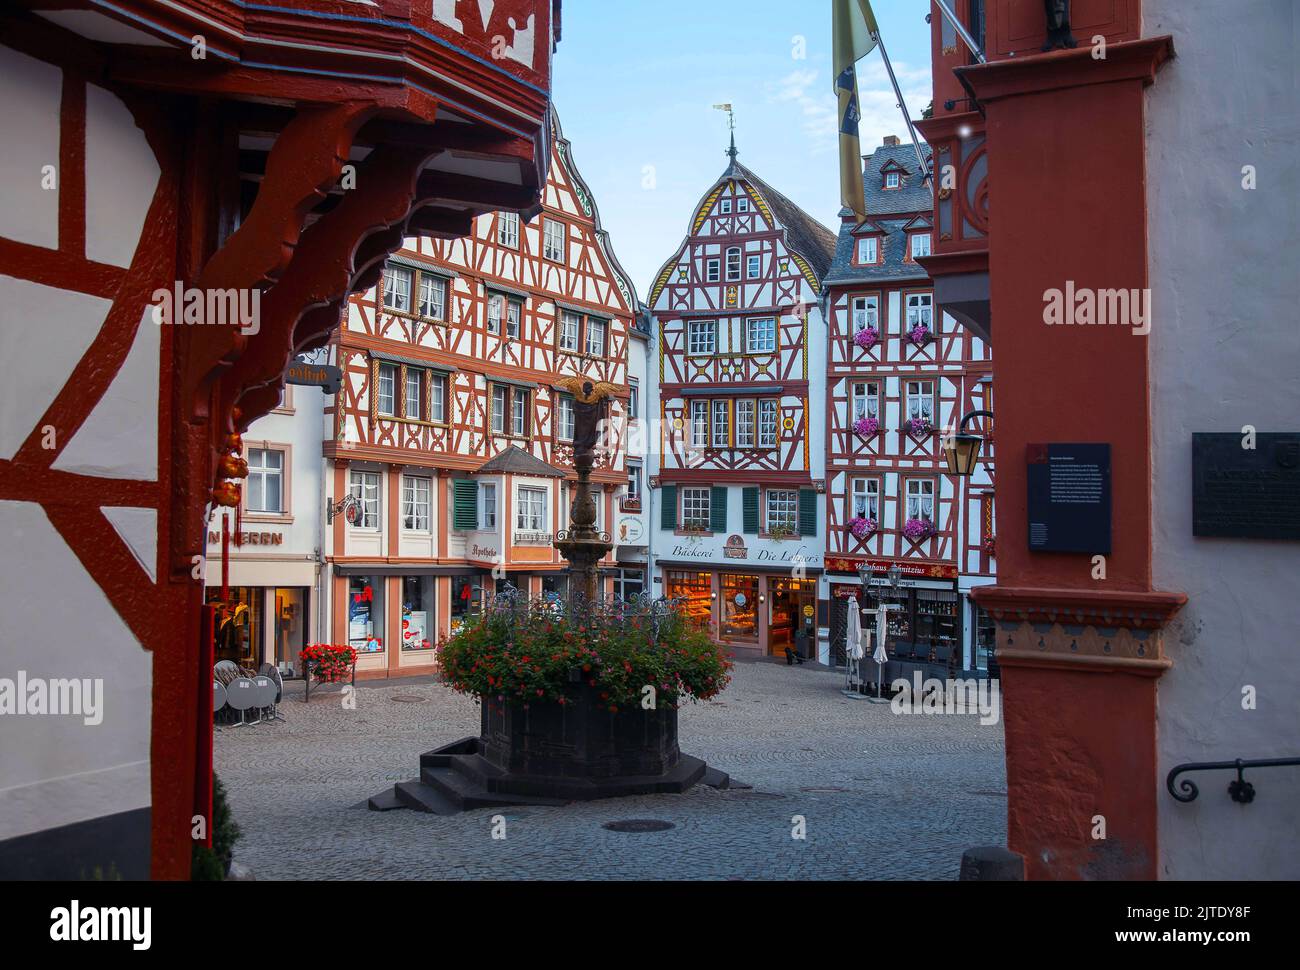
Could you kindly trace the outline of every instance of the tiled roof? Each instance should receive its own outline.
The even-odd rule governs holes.
[[[885,232],[882,238],[882,263],[864,267],[853,265],[854,221],[849,218],[842,222],[833,260],[824,281],[828,285],[868,281],[907,281],[928,279],[925,270],[917,263],[907,261],[907,234],[903,228],[919,214],[932,218],[933,198],[930,184],[922,180],[913,146],[909,143],[895,146],[882,146],[866,159],[864,167],[864,192],[867,215],[876,217],[869,220]],[[903,186],[890,191],[883,188],[883,169],[890,162],[890,169],[901,169]],[[930,150],[923,146],[928,165],[932,160]],[[851,217],[851,213],[846,207],[840,217]]]
[[[734,160],[724,177],[735,177],[750,181],[767,202],[777,220],[786,231],[788,247],[806,260],[819,279],[825,276],[835,255],[836,239],[833,233],[787,197],[773,188],[745,166]]]

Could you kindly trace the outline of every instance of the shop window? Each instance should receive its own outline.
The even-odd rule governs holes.
[[[645,570],[620,569],[615,576],[614,581],[615,597],[622,602],[629,603],[644,594],[645,586]]]
[[[751,641],[758,639],[758,595],[759,581],[757,576],[733,575],[724,574],[721,578],[721,609],[720,638],[726,641],[739,640]]]
[[[436,582],[433,576],[403,577],[402,585],[403,596],[401,634],[403,651],[431,651],[435,647],[434,624],[436,597]]]
[[[451,630],[454,635],[461,625],[481,611],[483,593],[480,581],[477,577],[467,576],[452,576],[451,622]]]
[[[916,593],[915,644],[930,648],[930,658],[945,658],[951,663],[954,657],[960,664],[960,642],[958,634],[958,594],[952,591],[918,589]],[[947,650],[935,652],[941,647]]]
[[[248,452],[249,471],[246,490],[246,510],[252,513],[263,513],[280,514],[284,512],[284,486],[285,452],[281,450],[252,448]]]
[[[996,624],[991,615],[977,605],[972,604],[975,625],[974,636],[975,655],[974,660],[975,669],[995,672],[997,666],[995,657],[996,637]]]
[[[709,573],[667,571],[665,577],[665,595],[668,600],[675,603],[678,611],[687,622],[702,629],[708,629],[712,619],[712,596],[711,577]]]
[[[232,587],[228,589],[228,600],[220,601],[220,587],[206,587],[207,601],[217,606],[215,622],[215,656],[217,661],[230,660],[247,671],[256,672],[262,663],[264,620],[263,611],[263,589],[259,587]]]
[[[281,668],[295,673],[301,671],[300,654],[307,644],[308,614],[308,590],[304,588],[278,588],[274,590],[275,599],[274,634],[275,664]]]
[[[348,591],[349,643],[359,654],[381,653],[385,650],[383,639],[384,604],[384,577],[359,576],[350,578]]]
[[[349,492],[358,500],[359,508],[354,528],[379,531],[381,520],[381,485],[379,473],[353,470],[350,474],[350,483]]]

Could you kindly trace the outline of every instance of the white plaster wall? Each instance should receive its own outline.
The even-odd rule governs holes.
[[[1164,788],[1165,774],[1180,762],[1300,756],[1300,594],[1300,542],[1199,539],[1192,537],[1191,435],[1196,431],[1235,432],[1249,424],[1263,431],[1300,431],[1300,346],[1297,217],[1300,106],[1296,89],[1297,7],[1291,0],[1146,0],[1144,36],[1173,34],[1177,55],[1148,91],[1148,206],[1154,315],[1152,357],[1154,476],[1154,576],[1157,588],[1187,593],[1189,603],[1167,634],[1165,646],[1175,665],[1158,682],[1160,875],[1168,879],[1300,879],[1300,768],[1262,769],[1246,775],[1258,791],[1254,804],[1238,806],[1225,793],[1231,772],[1193,775],[1201,796],[1190,804],[1177,803]],[[1256,166],[1258,189],[1245,192],[1241,183],[1243,165]],[[1242,689],[1250,684],[1259,692],[1256,710],[1242,710]]]

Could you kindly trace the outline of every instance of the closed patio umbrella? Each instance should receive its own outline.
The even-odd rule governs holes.
[[[883,609],[876,612],[876,633],[875,637],[876,643],[873,659],[878,665],[877,696],[882,696],[883,666],[889,659],[885,644],[887,623],[887,614]]]
[[[851,696],[859,696],[854,681],[854,671],[858,671],[857,679],[860,684],[860,663],[866,653],[863,640],[864,632],[862,627],[858,600],[854,598],[847,601],[846,644],[846,682],[845,693]]]

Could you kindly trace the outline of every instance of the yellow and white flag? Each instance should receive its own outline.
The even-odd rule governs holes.
[[[855,63],[877,47],[878,27],[869,0],[833,0],[833,69],[840,121],[840,167],[842,204],[854,212],[860,222],[866,219],[859,132],[860,106]]]

